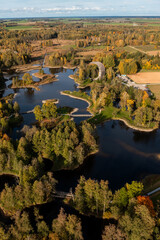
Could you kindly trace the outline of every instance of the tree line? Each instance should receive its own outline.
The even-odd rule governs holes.
[[[101,180],[100,182],[90,179],[87,180],[82,176],[79,181],[78,185],[75,189],[74,199],[70,201],[71,206],[75,207],[80,213],[87,215],[93,215],[98,216],[104,219],[109,219],[108,223],[105,227],[102,236],[102,240],[111,240],[115,239],[124,240],[136,239],[138,240],[142,239],[146,240],[151,239],[159,239],[160,232],[159,223],[159,210],[155,211],[153,204],[151,200],[148,196],[142,196],[143,190],[143,183],[133,181],[131,184],[126,183],[125,186],[118,190],[113,193],[109,188],[108,181]]]

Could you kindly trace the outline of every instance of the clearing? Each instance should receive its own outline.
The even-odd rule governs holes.
[[[85,56],[83,57],[90,56],[94,56],[98,53],[100,53],[104,51],[95,50],[91,50],[93,51],[89,51],[79,52],[76,54],[79,56]]]

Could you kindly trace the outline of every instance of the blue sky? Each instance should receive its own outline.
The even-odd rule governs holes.
[[[0,18],[16,17],[48,17],[71,16],[143,16],[160,16],[160,0],[100,0],[102,1],[94,0],[36,0],[0,0]]]

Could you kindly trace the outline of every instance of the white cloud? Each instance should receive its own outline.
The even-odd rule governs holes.
[[[35,17],[52,16],[56,15],[63,16],[105,16],[103,15],[109,16],[113,15],[118,16],[144,15],[148,16],[155,15],[159,15],[160,8],[159,2],[160,0],[136,0],[132,1],[128,0],[103,0],[98,2],[97,0],[80,0],[82,1],[76,0],[61,0],[28,0],[24,1],[16,0],[8,0],[6,5],[4,2],[5,0],[0,0],[0,3],[2,2],[5,4],[0,4],[0,11],[0,18],[5,17],[28,17],[26,16]]]
[[[37,12],[41,13],[40,12],[44,13],[51,12],[60,12],[60,13],[64,12],[68,12],[85,11],[99,11],[106,10],[108,9],[101,8],[97,6],[93,7],[84,7],[76,6],[73,6],[69,7],[62,7],[46,8],[41,8],[25,7],[21,8],[5,9],[0,9],[0,12],[27,12],[31,11],[33,12]]]

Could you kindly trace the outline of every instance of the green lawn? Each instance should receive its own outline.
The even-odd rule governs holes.
[[[133,47],[127,46],[123,48],[124,50],[130,53],[136,53],[138,50],[131,48]]]
[[[102,122],[106,120],[112,119],[114,114],[117,115],[118,109],[114,107],[110,106],[109,107],[105,107],[103,111],[99,114],[97,114],[92,118],[87,121],[97,124]]]
[[[157,99],[159,99],[160,101],[160,85],[148,85],[148,87],[154,95],[156,98]]]
[[[155,69],[157,70],[152,69],[154,70],[150,69],[152,70],[145,69],[141,69],[140,72],[160,72],[160,69]]]
[[[96,45],[94,46],[90,46],[83,48],[79,48],[80,52],[82,49],[83,51],[86,50],[101,50],[102,48],[102,51],[105,47],[106,49],[106,45],[98,45],[100,46]]]
[[[160,22],[160,18],[154,19],[156,18],[129,18],[130,21],[137,22],[150,22],[148,23],[156,22]]]
[[[78,46],[75,45],[66,45],[61,48],[67,50],[69,50],[67,49],[74,48],[74,49]]]
[[[155,51],[160,50],[160,46],[159,45],[157,49],[156,50],[154,45],[145,45],[143,46],[133,46],[135,48],[132,48],[132,46],[118,47],[116,49],[120,50],[124,50],[131,53],[135,53],[140,50],[145,51],[143,52],[151,51]]]
[[[134,47],[143,51],[155,51],[160,49],[160,47],[159,47],[156,49],[154,45],[146,45],[142,46],[136,46]]]

